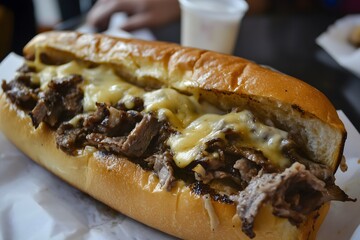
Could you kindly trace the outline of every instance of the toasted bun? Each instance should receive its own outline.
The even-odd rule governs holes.
[[[122,39],[101,35],[82,34],[73,32],[50,32],[37,35],[24,49],[25,58],[31,59],[35,57],[37,48],[46,53],[46,58],[54,62],[66,62],[73,59],[77,59],[98,64],[111,64],[118,73],[137,84],[154,87],[167,86],[195,95],[199,94],[207,101],[225,110],[229,110],[234,107],[242,109],[246,108],[250,110],[262,119],[271,119],[278,127],[296,135],[300,144],[305,146],[305,150],[310,158],[325,164],[335,170],[340,162],[346,136],[346,131],[333,106],[323,94],[309,85],[299,80],[281,73],[270,70],[244,59],[203,50],[182,47],[175,44],[152,42],[130,39]]]
[[[101,35],[90,35],[71,32],[49,32],[37,36],[23,49],[26,59],[33,59],[39,50],[46,55],[46,60],[54,62],[66,62],[73,59],[99,64],[107,64],[113,66],[116,72],[139,85],[144,85],[153,87],[168,86],[190,94],[199,95],[204,99],[225,110],[236,107],[242,109],[247,108],[261,119],[271,119],[276,126],[297,136],[299,142],[305,146],[304,150],[314,159],[328,165],[335,171],[342,155],[346,132],[334,108],[324,95],[307,84],[286,75],[266,69],[244,59],[201,50],[181,47],[175,44],[113,38]],[[205,201],[203,197],[193,194],[186,185],[179,180],[171,192],[161,190],[156,176],[122,157],[105,156],[98,152],[85,152],[77,157],[67,155],[56,147],[54,133],[43,123],[35,130],[31,123],[31,119],[6,99],[3,93],[0,100],[0,128],[12,142],[32,159],[72,185],[117,210],[148,225],[181,238],[192,239],[248,239],[241,229],[241,222],[236,216],[235,205],[211,201],[220,223],[213,232],[211,227],[209,214],[205,207]],[[308,216],[307,220],[298,227],[291,225],[287,219],[275,217],[269,205],[263,205],[256,218],[254,230],[258,239],[313,239],[330,205],[325,204],[322,208]]]

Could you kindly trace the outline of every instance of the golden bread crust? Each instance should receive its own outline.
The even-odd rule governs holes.
[[[336,127],[343,128],[343,125],[330,101],[320,92],[304,82],[289,76],[260,66],[250,61],[241,58],[203,50],[182,47],[176,44],[160,42],[152,42],[134,39],[122,39],[98,34],[84,34],[72,32],[48,32],[36,36],[24,49],[25,57],[30,58],[34,55],[36,45],[40,45],[46,48],[52,48],[72,55],[76,58],[98,63],[106,63],[124,65],[134,69],[161,67],[158,69],[150,70],[148,74],[167,85],[190,82],[199,88],[232,93],[259,96],[276,99],[297,106],[305,112],[312,114],[323,121]]]
[[[182,47],[176,44],[117,38],[96,34],[84,34],[73,32],[47,32],[39,35],[29,42],[24,49],[24,54],[27,59],[33,59],[37,51],[46,52],[47,58],[57,62],[65,62],[75,59],[91,62],[97,64],[108,64],[114,67],[115,71],[126,79],[140,85],[155,87],[167,86],[191,94],[200,95],[206,100],[226,110],[236,107],[242,109],[249,109],[262,119],[271,119],[277,127],[292,133],[297,141],[306,147],[304,151],[311,159],[329,165],[335,172],[341,160],[346,136],[346,132],[343,124],[339,118],[335,109],[328,99],[318,90],[299,80],[281,73],[260,66],[252,62],[241,58],[203,50]]]

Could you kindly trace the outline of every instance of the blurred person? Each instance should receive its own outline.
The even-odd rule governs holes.
[[[130,31],[146,27],[157,27],[179,19],[180,15],[180,8],[178,0],[98,0],[88,14],[86,22],[100,31],[105,30],[108,26],[112,14],[119,12],[126,12],[129,16],[127,22],[121,27],[123,30]],[[269,4],[269,0],[249,0],[247,1],[250,6],[249,13],[257,13],[265,11]]]
[[[131,31],[139,28],[160,26],[175,20],[179,18],[180,14],[180,9],[178,0],[98,0],[87,15],[87,23],[95,27],[100,31],[105,30],[108,26],[112,14],[118,12],[125,12],[130,16],[121,28],[127,31]]]
[[[108,26],[112,14],[119,12],[124,12],[130,15],[126,23],[121,27],[123,30],[130,31],[146,27],[157,27],[178,19],[180,16],[180,9],[178,0],[98,0],[87,15],[87,23],[100,31],[105,30]],[[302,13],[310,13],[327,12],[339,14],[343,14],[360,12],[360,0],[247,0],[249,6],[249,10],[248,14],[267,13],[281,14]]]

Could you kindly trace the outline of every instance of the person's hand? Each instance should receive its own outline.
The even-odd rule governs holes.
[[[98,0],[88,14],[86,19],[87,23],[95,27],[99,30],[105,30],[108,26],[111,15],[116,12],[126,12],[129,16],[127,21],[121,28],[127,31],[129,31],[145,27],[155,27],[172,21],[180,16],[180,10],[178,0]]]

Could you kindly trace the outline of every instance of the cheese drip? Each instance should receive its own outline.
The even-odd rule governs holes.
[[[221,113],[221,111],[210,105],[205,102],[200,104],[197,99],[193,96],[188,96],[180,93],[173,89],[165,88],[150,92],[144,94],[144,103],[146,112],[153,112],[157,113],[157,117],[161,120],[169,120],[173,127],[180,131],[187,126],[196,119],[207,112],[216,113]]]
[[[199,103],[198,99],[194,96],[188,96],[170,88],[164,88],[147,92],[143,89],[120,78],[110,66],[104,64],[94,68],[87,68],[84,64],[74,61],[58,66],[51,66],[43,64],[39,61],[37,56],[34,62],[29,62],[29,66],[35,66],[38,72],[33,74],[32,81],[39,83],[42,90],[46,89],[49,82],[55,77],[64,77],[71,74],[79,74],[85,79],[81,86],[84,92],[83,107],[85,112],[90,112],[96,110],[96,102],[114,104],[119,101],[130,102],[133,97],[141,97],[144,101],[144,112],[150,112],[155,113],[160,120],[168,120],[178,133],[173,135],[168,139],[167,143],[174,155],[174,161],[178,167],[183,168],[201,156],[206,147],[206,142],[215,138],[226,141],[224,129],[230,129],[239,134],[240,140],[235,144],[245,147],[251,147],[262,151],[272,164],[279,167],[283,167],[289,164],[289,160],[281,153],[282,146],[288,134],[276,128],[270,127],[255,121],[253,115],[248,111],[224,114],[218,109],[205,102]]]
[[[273,165],[283,167],[287,165],[289,161],[281,152],[282,146],[286,143],[287,133],[281,130],[267,126],[256,121],[254,121],[254,117],[251,112],[245,110],[241,112],[234,112],[223,115],[213,114],[203,114],[180,132],[182,133],[173,135],[168,139],[168,144],[174,153],[174,159],[177,166],[181,168],[185,167],[193,161],[201,157],[202,152],[205,150],[207,142],[213,139],[221,139],[226,142],[225,134],[225,130],[230,129],[234,132],[239,134],[240,138],[236,143],[236,145],[244,147],[254,147],[258,150],[261,150],[266,157],[270,160]]]

